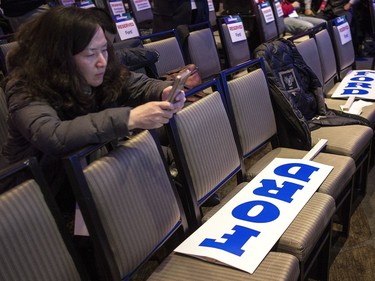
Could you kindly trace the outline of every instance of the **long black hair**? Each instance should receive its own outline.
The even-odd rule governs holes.
[[[6,81],[20,80],[25,82],[31,100],[40,99],[45,100],[56,109],[58,113],[69,119],[91,112],[98,104],[109,103],[116,100],[122,89],[123,81],[127,77],[128,73],[126,69],[120,65],[115,56],[111,42],[108,42],[108,61],[103,83],[93,90],[96,95],[87,95],[84,90],[84,79],[77,69],[73,56],[84,50],[100,27],[98,20],[89,10],[76,7],[69,7],[57,6],[45,12],[21,27],[16,37],[18,45],[13,49],[9,53],[7,62],[10,70]]]

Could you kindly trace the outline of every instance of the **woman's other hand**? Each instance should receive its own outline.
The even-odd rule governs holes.
[[[174,113],[182,109],[184,105],[186,100],[184,91],[180,91],[177,95],[174,102],[170,104],[172,105],[172,107],[171,109],[173,112]],[[165,88],[162,93],[162,100],[164,101],[168,100],[172,86],[169,86]]]

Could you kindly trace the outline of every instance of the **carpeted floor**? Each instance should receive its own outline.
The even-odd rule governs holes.
[[[330,281],[371,281],[375,280],[375,167],[370,172],[368,180],[367,194],[355,211],[352,216],[349,237],[342,246],[331,266],[330,271]]]

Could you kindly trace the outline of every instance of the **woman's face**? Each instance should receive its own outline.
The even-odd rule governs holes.
[[[74,56],[74,60],[77,66],[79,71],[86,81],[89,86],[96,87],[102,84],[104,75],[106,69],[108,57],[107,48],[107,41],[102,28],[98,28],[94,36],[86,48],[82,51]]]

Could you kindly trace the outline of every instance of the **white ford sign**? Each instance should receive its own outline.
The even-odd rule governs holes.
[[[215,262],[223,263],[247,272],[253,273],[264,258],[300,211],[308,201],[334,167],[302,159],[290,159],[276,158],[258,175],[212,217],[192,234],[180,245],[174,251]]]

